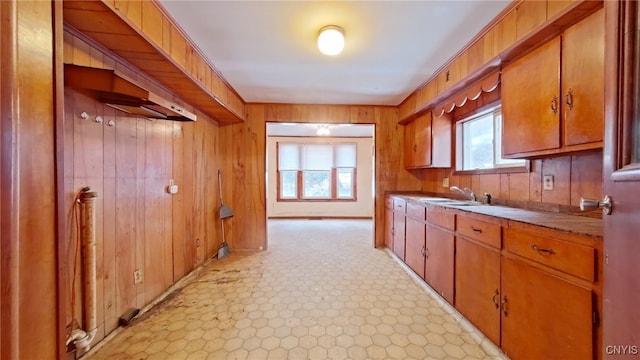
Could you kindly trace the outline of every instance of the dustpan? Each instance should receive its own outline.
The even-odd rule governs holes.
[[[229,247],[227,242],[225,238],[224,219],[234,216],[233,210],[228,206],[223,203],[222,194],[222,179],[221,170],[218,170],[219,192],[221,206],[220,204],[219,215],[221,221],[222,239],[222,243],[218,251],[218,260],[229,254]]]

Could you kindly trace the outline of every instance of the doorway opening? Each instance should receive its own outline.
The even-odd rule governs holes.
[[[371,219],[375,223],[375,124],[365,124],[281,123],[266,123],[266,130],[266,208],[267,222],[271,219]],[[270,237],[267,233],[267,244]],[[371,243],[375,244],[373,237]]]

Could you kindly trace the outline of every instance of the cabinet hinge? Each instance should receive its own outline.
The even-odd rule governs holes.
[[[593,314],[593,324],[597,326],[599,325],[600,321],[599,315],[597,311],[594,311]]]

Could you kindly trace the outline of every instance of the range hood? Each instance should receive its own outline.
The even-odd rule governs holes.
[[[87,94],[97,100],[117,109],[130,114],[149,118],[180,121],[195,121],[197,117],[192,113],[172,102],[148,90],[128,79],[120,75],[114,70],[88,67],[70,64],[64,64],[64,70],[65,86],[69,86]]]

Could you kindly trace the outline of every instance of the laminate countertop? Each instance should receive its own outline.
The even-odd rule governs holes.
[[[419,202],[429,206],[439,206],[447,208],[452,208],[457,210],[500,218],[548,228],[555,230],[603,239],[603,223],[602,219],[567,214],[547,212],[523,209],[498,205],[490,205],[479,203],[474,203],[470,206],[470,202],[453,199],[414,195],[390,194],[389,195],[403,198],[406,200]]]

